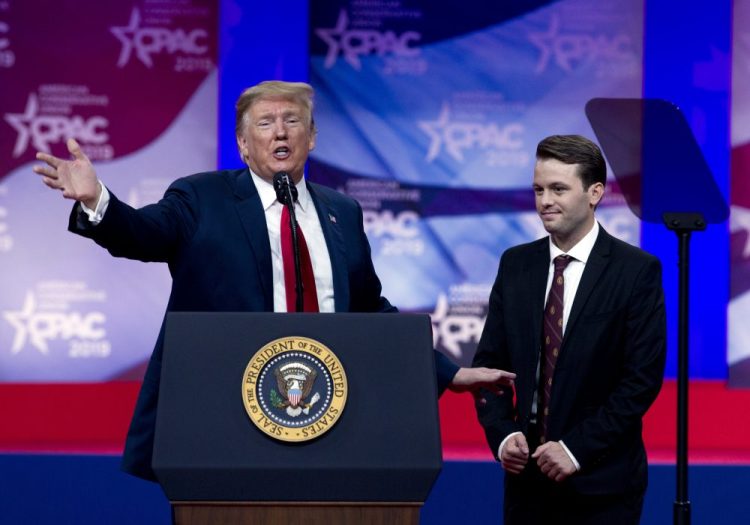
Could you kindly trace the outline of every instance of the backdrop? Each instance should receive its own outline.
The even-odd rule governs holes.
[[[730,296],[728,315],[729,332],[728,343],[729,383],[734,386],[750,386],[750,291],[750,93],[748,89],[750,83],[750,0],[735,0],[733,24],[731,148],[731,179]]]
[[[72,203],[51,192],[30,169],[37,150],[68,158],[65,141],[73,136],[94,163],[102,182],[127,203],[138,207],[158,200],[172,180],[188,173],[215,168],[217,87],[216,72],[218,6],[211,0],[168,2],[135,1],[111,3],[89,0],[70,2],[36,2],[8,0],[0,3],[0,198],[0,381],[100,381],[114,379],[139,379],[156,338],[168,297],[170,280],[166,267],[113,259],[95,244],[64,232]]]
[[[97,381],[139,379],[159,328],[170,281],[164,266],[114,260],[91,243],[63,232],[70,205],[46,189],[30,171],[34,150],[48,150],[63,156],[65,139],[73,135],[84,145],[108,187],[135,206],[156,201],[173,178],[215,167],[217,135],[222,167],[239,167],[232,130],[233,104],[241,89],[265,78],[310,79],[318,91],[320,138],[309,169],[311,178],[339,187],[362,201],[376,263],[388,296],[403,309],[433,313],[437,346],[460,362],[468,361],[481,331],[489,288],[500,253],[508,246],[542,235],[528,192],[534,144],[545,135],[558,132],[592,133],[583,116],[583,103],[592,96],[656,96],[675,101],[684,109],[722,189],[726,190],[729,32],[701,32],[729,17],[727,2],[708,10],[691,3],[650,5],[645,19],[643,3],[581,0],[496,2],[476,1],[294,1],[283,14],[261,2],[222,1],[222,91],[217,95],[216,77],[218,9],[215,1],[131,0],[108,6],[88,0],[60,3],[2,0],[0,8],[0,288],[0,381]],[[748,1],[735,1],[733,135],[731,295],[726,224],[694,236],[690,375],[695,378],[726,379],[728,361],[733,385],[749,384],[747,330],[748,250],[746,133],[747,36]],[[662,226],[637,226],[612,183],[600,215],[606,229],[657,254],[664,264],[671,335],[676,327],[676,241]],[[675,337],[671,337],[667,376],[673,378]],[[216,97],[222,106],[217,130]]]
[[[499,256],[506,248],[547,235],[536,214],[531,184],[536,144],[550,134],[578,133],[595,138],[584,112],[585,103],[592,97],[640,97],[642,82],[643,1],[586,0],[499,2],[468,0],[436,2],[422,0],[373,4],[356,0],[312,1],[310,12],[311,81],[316,91],[318,139],[310,167],[310,177],[351,195],[362,204],[376,268],[389,299],[401,309],[432,313],[436,347],[464,365],[470,363],[485,322],[489,293],[497,271]],[[597,215],[606,230],[635,245],[640,241],[639,221],[631,214],[611,179],[607,195]]]

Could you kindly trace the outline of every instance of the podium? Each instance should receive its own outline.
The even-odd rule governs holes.
[[[418,524],[420,510],[440,470],[442,459],[431,326],[428,315],[401,314],[169,313],[167,317],[153,462],[155,474],[171,504],[176,524],[306,523]],[[307,400],[294,409],[293,385],[287,393],[282,375],[292,383],[302,360],[315,358],[301,352],[292,364],[281,366],[292,347],[328,348],[345,372],[345,388],[337,372],[325,380],[326,370],[319,371]],[[328,399],[339,403],[346,397],[342,410],[332,408],[314,423]],[[334,358],[318,353],[319,361],[331,364]],[[307,440],[283,441],[281,436],[300,436]],[[309,412],[298,414],[304,406]]]

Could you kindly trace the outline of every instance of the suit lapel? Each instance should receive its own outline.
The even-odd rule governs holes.
[[[316,191],[316,185],[307,181],[307,186],[314,203],[325,239],[331,261],[335,306],[335,312],[349,312],[349,288],[346,258],[346,247],[336,211],[328,199],[320,192]]]
[[[266,220],[260,197],[251,179],[250,172],[246,169],[239,172],[234,179],[234,192],[238,200],[235,205],[254,257],[259,279],[263,290],[265,311],[274,311],[273,296],[273,280],[271,254]]]
[[[609,261],[611,238],[607,232],[600,225],[600,230],[596,241],[584,269],[571,309],[562,343],[562,349],[565,348],[568,337],[575,330],[575,326],[590,296]],[[565,353],[561,352],[561,360]]]

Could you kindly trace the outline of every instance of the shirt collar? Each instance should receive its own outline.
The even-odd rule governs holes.
[[[272,183],[265,180],[256,174],[250,169],[251,178],[259,194],[264,211],[267,211],[274,203],[278,202],[275,190]],[[307,187],[304,176],[296,186],[298,194],[297,205],[305,212],[309,209],[312,204],[310,194]]]
[[[580,241],[567,252],[564,252],[553,243],[551,236],[549,237],[550,255],[552,260],[559,255],[568,254],[574,259],[586,263],[589,257],[598,236],[600,228],[597,221],[594,221],[594,224],[592,228]]]

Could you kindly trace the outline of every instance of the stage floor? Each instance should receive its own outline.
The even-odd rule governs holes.
[[[144,524],[157,525],[170,523],[170,507],[158,485],[136,479],[119,471],[119,457],[107,455],[22,455],[2,454],[0,458],[0,517],[3,525],[49,524],[94,525]],[[421,524],[444,524],[501,523],[503,473],[498,464],[488,461],[447,461],[422,512]],[[689,469],[693,524],[732,525],[749,522],[750,506],[747,490],[750,485],[750,466],[732,465],[692,465]],[[664,525],[672,522],[672,508],[674,497],[675,468],[667,465],[654,465],[649,468],[650,483],[645,502],[642,525]]]

